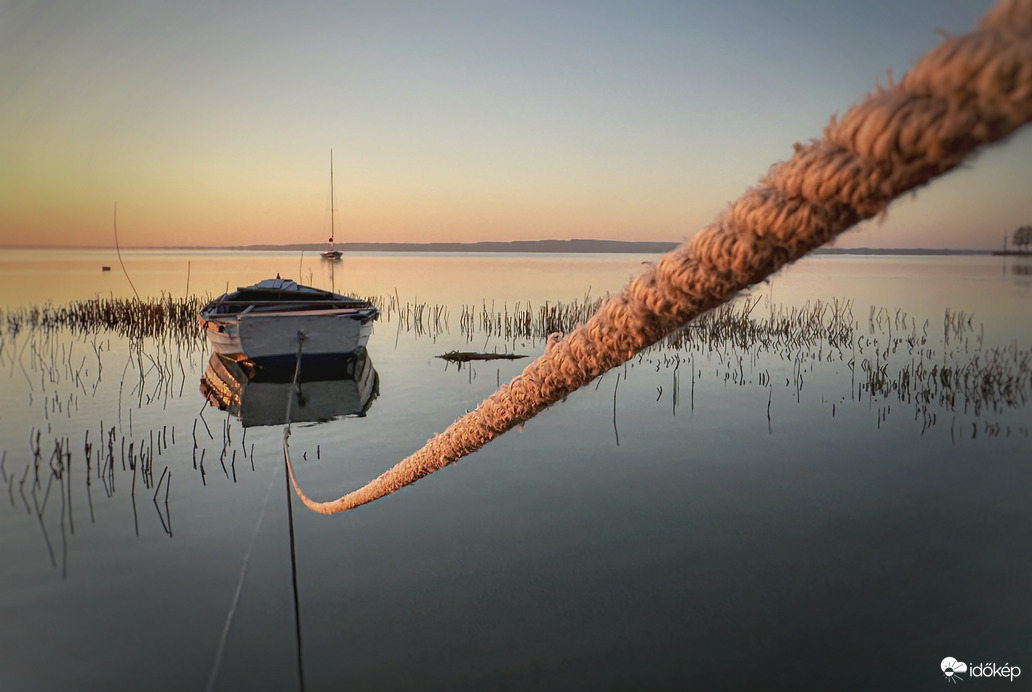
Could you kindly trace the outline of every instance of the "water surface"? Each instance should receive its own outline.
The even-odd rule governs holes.
[[[209,403],[199,389],[210,351],[199,341],[128,340],[110,332],[4,331],[1,353],[0,442],[5,499],[0,504],[0,677],[3,689],[294,689],[368,689],[803,689],[930,689],[944,683],[938,664],[945,657],[1023,666],[1031,676],[1032,553],[1032,475],[1029,407],[1032,281],[1019,260],[984,257],[820,257],[802,261],[746,297],[756,320],[836,299],[850,319],[849,340],[787,337],[763,341],[706,338],[649,350],[461,462],[365,508],[328,518],[310,513],[292,498],[297,598],[296,611],[280,425],[250,427]],[[614,293],[653,256],[360,255],[332,266],[296,253],[123,252],[123,260],[141,297],[213,293],[275,275],[406,304],[443,305],[445,319],[417,326],[396,312],[377,323],[367,351],[380,383],[364,415],[291,426],[290,447],[301,484],[317,499],[332,499],[380,474],[520,371],[527,361],[493,361],[455,366],[434,357],[451,349],[541,353],[540,336],[502,337],[459,327],[462,312],[505,312]],[[17,250],[0,259],[0,304],[7,308],[134,294],[113,253],[87,252],[62,257]],[[943,368],[966,374],[969,387],[948,384]]]

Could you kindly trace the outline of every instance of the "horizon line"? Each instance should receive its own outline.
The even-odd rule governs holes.
[[[453,252],[467,250],[486,253],[497,252],[563,252],[563,247],[575,246],[564,251],[575,254],[610,253],[665,253],[683,244],[675,241],[618,240],[573,238],[564,240],[558,239],[491,241],[346,241],[334,244],[335,249],[357,252]],[[135,245],[121,246],[125,250],[214,251],[235,251],[258,252],[279,251],[320,252],[326,249],[326,243],[259,243],[230,245]],[[981,248],[875,247],[840,248],[834,246],[817,248],[815,252],[835,254],[907,253],[938,254],[990,254],[1000,251]],[[118,245],[12,245],[0,244],[0,248],[14,250],[118,250]]]

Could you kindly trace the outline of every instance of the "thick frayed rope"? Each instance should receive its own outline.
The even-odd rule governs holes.
[[[296,494],[311,510],[330,515],[377,500],[477,450],[496,437],[527,420],[691,320],[827,242],[860,221],[883,213],[891,200],[952,169],[980,147],[1001,140],[1032,119],[1032,0],[1003,0],[986,15],[975,32],[946,39],[919,62],[899,83],[876,91],[825,128],[823,139],[797,146],[791,159],[772,168],[765,178],[726,209],[715,222],[669,253],[600,307],[594,316],[567,336],[550,335],[543,355],[478,406],[428,441],[425,446],[361,488],[328,503],[308,499],[297,484],[285,445],[285,457]]]

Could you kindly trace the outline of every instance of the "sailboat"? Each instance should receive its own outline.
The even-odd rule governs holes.
[[[321,257],[326,260],[333,261],[339,261],[342,256],[342,252],[338,250],[334,249],[334,196],[333,173],[333,158],[331,149],[330,156],[330,192],[331,220],[331,232],[328,241],[328,249],[321,253]]]

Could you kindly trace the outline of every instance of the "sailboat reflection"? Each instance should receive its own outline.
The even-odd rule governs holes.
[[[302,361],[299,384],[295,390],[293,382],[295,368],[257,367],[250,361],[230,359],[212,352],[200,385],[200,391],[211,404],[238,417],[244,427],[286,424],[288,396],[294,396],[290,408],[290,422],[320,422],[348,416],[364,416],[379,392],[379,377],[365,348],[355,353],[331,362],[319,362],[317,367],[306,367],[306,362]]]
[[[1032,265],[1019,263],[1016,262],[1008,266],[1008,274],[1015,276],[1027,277],[1032,276]]]

